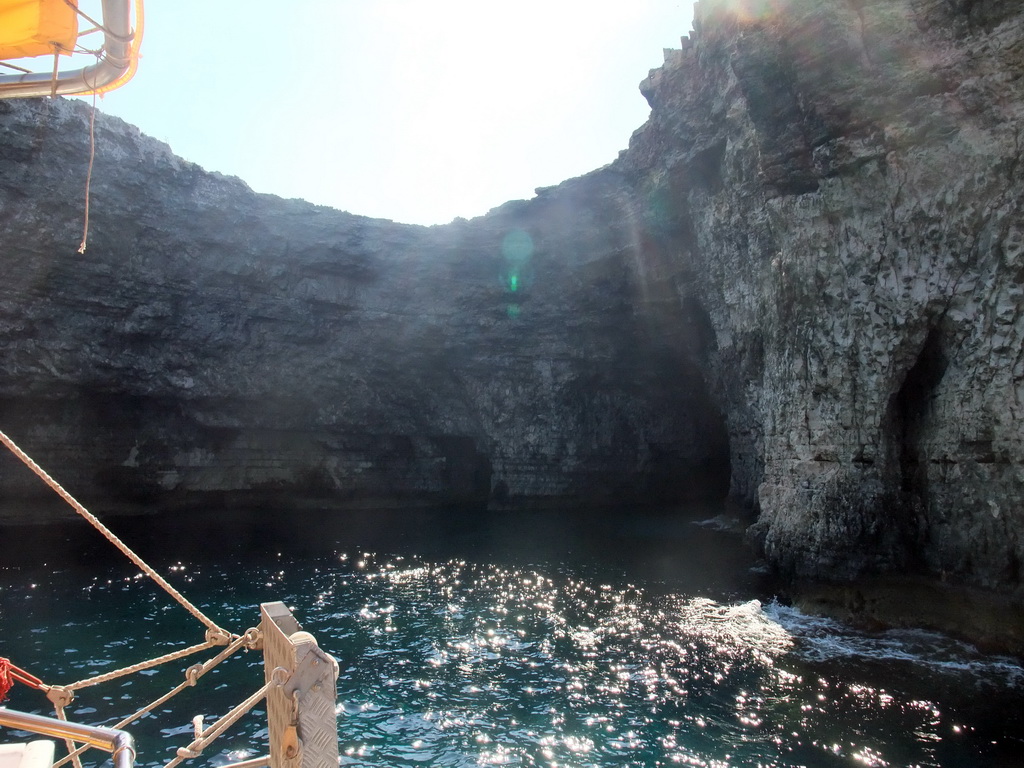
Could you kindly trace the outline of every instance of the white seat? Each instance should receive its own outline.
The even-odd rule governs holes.
[[[55,745],[53,741],[47,740],[36,740],[26,743],[0,744],[0,768],[52,768]]]

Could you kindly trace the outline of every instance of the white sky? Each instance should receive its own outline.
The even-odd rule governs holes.
[[[291,0],[146,0],[142,59],[134,81],[100,100],[100,110],[120,116],[208,170],[239,176],[257,191],[298,198],[364,215],[422,224],[446,223],[456,216],[474,217],[508,200],[532,197],[535,187],[553,185],[611,162],[650,113],[637,85],[690,30],[693,0]]]

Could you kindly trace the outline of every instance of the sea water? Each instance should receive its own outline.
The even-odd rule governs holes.
[[[899,766],[1024,766],[1024,670],[1017,659],[988,655],[940,634],[918,631],[865,631],[801,613],[773,599],[771,585],[723,516],[709,520],[707,510],[631,511],[614,515],[542,513],[464,516],[418,512],[305,517],[301,525],[211,523],[211,516],[172,528],[126,522],[129,540],[210,617],[236,633],[258,623],[258,603],[282,599],[340,665],[337,706],[341,764],[356,766]],[[0,575],[0,653],[50,683],[70,683],[203,640],[203,627],[145,578],[110,557],[91,531],[77,528],[59,534],[5,530],[7,564]],[[263,684],[260,654],[243,652],[219,665],[197,685],[132,726],[142,766],[162,765],[192,739],[192,717],[202,713],[208,725]],[[80,691],[69,712],[74,719],[108,726],[179,683],[184,668],[207,654]],[[192,763],[221,765],[267,753],[265,711],[261,704]],[[48,704],[37,692],[17,687],[10,706],[45,713]],[[33,545],[54,537],[42,554],[12,556],[13,536]]]

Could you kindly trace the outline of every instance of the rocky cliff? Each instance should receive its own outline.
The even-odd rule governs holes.
[[[752,533],[773,563],[794,579],[848,581],[879,573],[924,575],[929,579],[1020,594],[1024,543],[1022,405],[1024,398],[1024,223],[1021,127],[1024,110],[1024,14],[1018,2],[931,0],[848,0],[747,3],[706,1],[698,4],[694,35],[641,85],[654,111],[617,165],[651,206],[647,221],[654,240],[677,251],[678,292],[715,331],[706,366],[707,380],[728,420],[735,492],[760,508]]]
[[[692,351],[688,318],[673,301],[651,312],[637,311],[647,300],[629,265],[651,248],[632,226],[630,193],[619,174],[604,171],[522,203],[511,203],[482,219],[431,228],[399,225],[253,193],[238,180],[205,173],[118,120],[99,119],[88,251],[78,257],[88,139],[88,108],[75,102],[2,102],[0,234],[6,279],[0,287],[0,422],[45,466],[54,467],[63,484],[101,510],[266,504],[280,508],[432,504],[605,503],[696,498],[725,493],[729,469],[724,421],[711,402]],[[8,462],[3,466],[6,516],[36,516],[46,492],[34,477]]]
[[[116,120],[99,119],[89,251],[76,257],[88,141],[86,108],[63,102],[0,103],[0,252],[6,277],[0,288],[0,422],[86,498],[156,509],[190,504],[358,504],[646,501],[731,496],[758,512],[751,536],[782,572],[797,580],[847,582],[898,573],[1022,598],[1022,411],[1024,384],[1022,119],[1024,111],[1024,10],[1013,0],[705,0],[697,5],[694,31],[641,85],[652,115],[612,165],[476,219],[428,229],[394,224],[254,194],[236,180],[206,173]],[[37,510],[33,479],[4,463],[4,515]]]

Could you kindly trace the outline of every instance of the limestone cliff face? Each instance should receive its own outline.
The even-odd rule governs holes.
[[[648,249],[630,223],[630,192],[615,173],[599,173],[525,203],[509,204],[482,219],[433,228],[398,225],[253,193],[237,180],[206,173],[116,119],[99,119],[88,251],[78,257],[88,139],[85,105],[61,102],[0,102],[0,252],[6,276],[0,287],[0,424],[68,487],[101,511],[120,507],[131,511],[234,504],[295,508],[454,503],[507,505],[574,500],[590,503],[684,499],[724,493],[729,477],[723,420],[710,401],[691,352],[686,319],[674,304],[644,315],[627,256]],[[47,492],[26,470],[3,463],[4,515],[36,518]]]
[[[369,219],[252,193],[236,180],[205,173],[116,120],[100,119],[89,251],[77,257],[87,140],[85,108],[59,101],[0,105],[0,423],[82,496],[152,509],[203,503],[354,504],[466,502],[507,506],[521,500],[636,501],[730,495],[759,511],[751,533],[778,568],[795,578],[849,580],[872,574],[907,573],[1021,596],[1024,360],[1024,234],[1021,127],[1024,109],[1024,12],[1015,0],[702,0],[693,32],[642,84],[652,115],[612,165],[476,219],[428,229]],[[3,463],[4,515],[37,508],[31,477]]]
[[[843,580],[880,572],[908,572],[1020,593],[1024,550],[1024,428],[1024,220],[1021,128],[1024,115],[1024,13],[1019,2],[828,0],[751,3],[705,0],[698,5],[695,34],[641,85],[654,111],[618,165],[651,203],[646,221],[659,242],[678,248],[678,294],[701,311],[714,331],[707,378],[729,420],[734,492],[760,506],[753,532],[771,559],[791,576]]]

